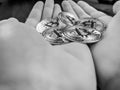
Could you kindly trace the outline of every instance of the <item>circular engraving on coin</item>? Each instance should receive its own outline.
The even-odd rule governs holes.
[[[60,45],[68,43],[72,42],[71,41],[67,39],[62,36],[62,30],[61,30],[57,28],[52,28],[48,30],[45,30],[42,34],[45,39],[51,43],[49,44],[56,45]]]
[[[47,19],[43,20],[37,25],[36,30],[40,33],[41,33],[46,30],[52,28],[56,27],[57,28],[64,28],[66,25],[59,20],[58,18],[53,18],[55,19]]]
[[[72,41],[75,41],[85,43],[93,43],[97,42],[101,40],[101,33],[95,29],[87,28],[77,25],[72,27],[66,28],[66,30],[64,30],[63,35],[64,37]]]
[[[76,25],[78,25],[82,26],[86,28],[96,29],[97,31],[101,32],[105,31],[106,27],[105,29],[105,24],[101,21],[99,19],[93,18],[82,18],[84,19],[80,19],[80,20],[76,22]]]
[[[60,12],[58,15],[58,17],[61,21],[67,25],[73,26],[76,22],[77,21],[76,17],[72,14],[67,12]]]

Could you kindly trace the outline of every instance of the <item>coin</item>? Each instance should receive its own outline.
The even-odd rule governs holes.
[[[36,30],[40,33],[42,34],[42,32],[48,29],[56,27],[60,28],[64,28],[66,25],[63,23],[57,18],[52,18],[54,19],[45,19],[43,20],[37,25]]]
[[[101,37],[101,33],[95,29],[87,28],[77,25],[75,26],[66,28],[66,30],[64,30],[63,35],[64,37],[72,41],[76,42],[89,43],[94,43],[100,41],[102,36]]]
[[[52,29],[45,30],[42,34],[46,41],[47,40],[49,42],[51,43],[49,44],[56,45],[60,45],[68,43],[72,42],[71,41],[67,39],[62,36],[62,30],[61,30],[57,28],[50,28]]]
[[[79,21],[76,22],[76,25],[78,25],[82,26],[86,28],[96,29],[98,31],[102,33],[104,30],[105,32],[106,27],[104,23],[98,19],[94,18],[91,18],[87,17],[89,18],[84,18],[79,20]]]
[[[58,17],[61,21],[67,25],[73,26],[77,20],[75,16],[73,14],[66,12],[60,12],[58,15]]]

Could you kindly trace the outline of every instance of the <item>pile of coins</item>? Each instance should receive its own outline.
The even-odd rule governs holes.
[[[51,19],[47,19],[43,20],[37,25],[36,29],[46,40],[50,42],[50,44],[55,45],[59,45],[66,44],[72,42],[79,42],[87,44],[91,43],[95,43],[101,40],[103,32],[105,31],[105,24],[99,20],[95,18],[89,18],[91,17],[86,18],[83,18],[79,20],[73,15],[67,12],[60,12],[58,16],[58,17]]]

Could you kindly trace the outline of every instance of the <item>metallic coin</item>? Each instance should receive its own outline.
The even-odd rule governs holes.
[[[104,23],[98,19],[94,18],[82,18],[84,19],[80,19],[80,20],[76,22],[76,25],[78,25],[82,26],[86,28],[95,29],[100,32],[106,31],[105,30],[106,28]]]
[[[64,37],[70,40],[75,42],[76,40],[76,42],[87,43],[94,43],[100,41],[102,36],[100,32],[95,29],[87,28],[77,25],[72,27],[66,28],[66,30],[64,30],[63,35]]]
[[[43,20],[39,23],[38,24],[36,28],[36,30],[40,33],[41,33],[47,29],[52,27],[52,24],[50,24],[50,19],[46,19],[44,20]]]
[[[42,34],[42,32],[48,29],[56,27],[60,28],[64,28],[66,25],[59,20],[58,18],[53,18],[55,19],[47,19],[43,20],[37,25],[36,30],[40,33]]]
[[[58,17],[61,21],[67,25],[73,26],[77,20],[75,16],[73,14],[66,12],[60,12],[58,15]]]
[[[67,39],[62,36],[62,30],[61,30],[57,28],[53,28],[43,31],[43,33],[42,34],[45,39],[45,40],[49,41],[52,45],[60,45],[68,43],[72,42],[71,41]]]

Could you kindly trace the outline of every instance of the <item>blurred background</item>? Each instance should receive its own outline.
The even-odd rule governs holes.
[[[18,19],[19,21],[24,22],[29,14],[33,6],[38,0],[0,0],[0,20],[7,19],[10,17],[14,17]],[[88,3],[97,9],[104,12],[109,15],[113,16],[114,15],[112,11],[112,5],[118,0],[82,0],[87,2],[88,2]],[[57,3],[61,4],[62,0],[55,0],[55,3]],[[77,2],[80,0],[73,0]],[[44,1],[46,0],[41,0]]]

